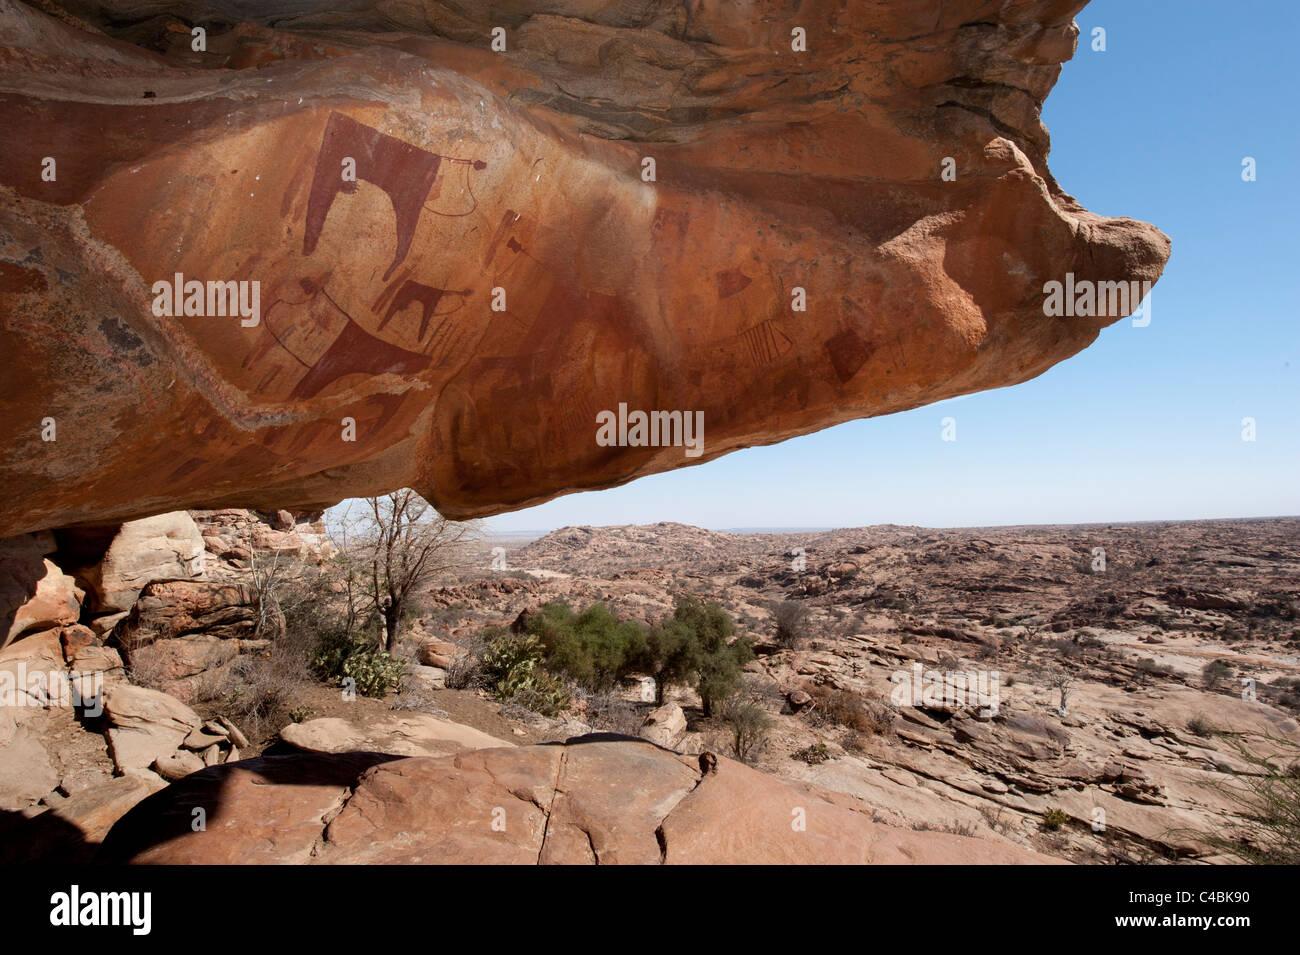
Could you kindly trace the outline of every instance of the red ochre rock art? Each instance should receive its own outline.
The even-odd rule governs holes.
[[[438,3],[368,4],[345,15],[298,2],[287,20],[269,2],[260,22],[223,23],[188,5],[116,0],[43,0],[42,9],[0,0],[0,433],[1,535],[192,508],[318,509],[345,497],[413,486],[453,518],[492,514],[868,417],[1027,380],[1086,347],[1136,302],[1063,318],[1044,314],[1045,283],[1155,282],[1169,256],[1169,241],[1151,225],[1086,212],[1050,175],[1041,105],[1075,47],[1080,0],[810,2],[590,4],[543,0],[451,16]],[[703,454],[690,458],[677,446],[602,446],[596,416],[621,406],[703,413]],[[178,274],[203,282],[258,283],[259,321],[207,314],[155,316],[151,287]],[[208,49],[192,51],[187,23],[204,18]],[[507,51],[491,51],[491,27],[505,25]],[[791,50],[791,29],[807,28],[808,51]]]

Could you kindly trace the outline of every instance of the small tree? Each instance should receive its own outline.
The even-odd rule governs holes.
[[[699,661],[699,647],[690,628],[670,615],[652,625],[645,636],[641,667],[653,677],[655,684],[655,702],[657,706],[664,704],[665,689],[671,684],[687,684],[697,670]]]
[[[302,571],[302,563],[296,554],[291,557],[287,556],[278,548],[272,548],[265,552],[259,548],[255,525],[249,525],[240,536],[249,556],[249,579],[256,594],[258,606],[258,618],[254,635],[258,637],[276,637],[283,631],[284,619],[280,602],[282,590],[290,578],[300,575]]]
[[[800,646],[806,639],[810,614],[808,606],[799,601],[783,600],[773,606],[774,639],[778,646],[791,649]]]
[[[525,628],[527,633],[538,636],[546,652],[547,665],[593,692],[608,691],[633,670],[644,655],[645,641],[643,629],[636,621],[620,620],[603,603],[594,603],[577,615],[564,601],[553,601],[543,606],[538,613],[530,615]]]
[[[733,750],[737,758],[745,762],[751,762],[761,750],[767,739],[771,723],[770,717],[759,703],[740,694],[735,694],[721,706],[721,716],[731,731]]]
[[[748,638],[735,636],[735,624],[722,607],[715,602],[706,604],[694,595],[685,595],[678,600],[672,617],[677,623],[686,628],[697,648],[696,677],[696,689],[701,698],[703,716],[713,716],[714,706],[732,695],[740,686],[743,666],[753,659],[752,643]]]
[[[1215,659],[1206,664],[1202,670],[1202,679],[1207,690],[1219,690],[1226,681],[1230,680],[1234,672],[1230,664],[1222,659]]]
[[[1059,668],[1049,668],[1042,671],[1042,677],[1046,686],[1059,692],[1058,714],[1064,718],[1068,712],[1068,699],[1075,682],[1073,675],[1067,671]]]
[[[413,490],[402,489],[386,495],[364,499],[364,515],[354,523],[344,517],[343,523],[350,526],[346,537],[350,549],[345,570],[351,582],[358,585],[363,598],[363,607],[376,613],[383,622],[384,647],[390,654],[395,650],[403,617],[416,590],[446,571],[464,562],[464,546],[478,535],[476,524],[450,521],[440,515]]]

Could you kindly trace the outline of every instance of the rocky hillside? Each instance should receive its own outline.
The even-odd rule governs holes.
[[[398,692],[382,698],[351,697],[287,661],[283,623],[268,623],[260,580],[281,561],[310,576],[333,555],[317,516],[227,511],[168,514],[115,528],[30,536],[6,543],[8,645],[0,651],[0,820],[7,859],[94,857],[153,862],[213,861],[266,854],[260,819],[291,826],[264,861],[693,861],[884,861],[1223,862],[1206,834],[1233,830],[1243,810],[1234,794],[1262,773],[1258,755],[1287,755],[1300,740],[1300,533],[1297,519],[971,530],[875,527],[802,534],[724,534],[672,523],[641,527],[566,528],[506,551],[504,569],[490,569],[495,542],[485,540],[466,568],[421,595],[399,651],[409,662]],[[560,716],[545,716],[452,679],[477,652],[484,626],[514,626],[551,600],[608,604],[619,616],[652,623],[687,592],[722,604],[757,649],[743,688],[771,723],[743,752],[726,721],[704,715],[694,690],[672,685],[662,706],[647,701],[640,676],[604,696],[580,692]],[[223,825],[174,839],[178,812],[207,805]],[[784,834],[798,809],[813,839],[789,841]],[[742,832],[730,829],[734,805],[753,807]],[[625,799],[609,801],[609,781],[626,778]],[[139,802],[110,840],[106,833]]]
[[[1207,855],[1198,835],[1223,825],[1234,809],[1220,790],[1228,772],[1254,773],[1238,744],[1256,748],[1270,736],[1296,740],[1300,691],[1300,519],[941,530],[890,526],[788,534],[726,534],[671,524],[636,527],[565,528],[508,552],[507,564],[523,581],[482,580],[473,588],[435,592],[434,601],[468,608],[471,593],[502,619],[556,597],[576,604],[602,599],[625,615],[648,621],[669,610],[677,593],[695,592],[723,603],[759,645],[759,660],[750,668],[784,710],[761,766],[767,771],[865,797],[887,818],[963,832],[996,833],[1082,861],[1157,861]],[[809,694],[846,690],[889,708],[880,730],[820,725]],[[921,683],[971,687],[968,701],[893,706],[899,680],[909,687],[919,666]],[[807,607],[806,637],[798,648],[781,648],[773,641],[773,608],[782,601]],[[985,714],[976,690],[997,675],[997,715]],[[1040,820],[1053,809],[1070,821],[1045,832]],[[824,742],[831,758],[793,759]]]

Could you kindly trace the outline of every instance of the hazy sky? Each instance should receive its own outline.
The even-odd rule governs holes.
[[[1173,255],[1153,295],[1151,324],[1137,329],[1126,319],[1103,331],[1095,345],[1031,382],[882,418],[853,422],[767,448],[752,449],[606,491],[570,495],[544,505],[490,519],[494,531],[673,520],[712,528],[852,526],[880,523],[954,526],[1259,516],[1300,513],[1300,326],[1297,319],[1300,146],[1294,92],[1300,4],[1287,0],[1238,0],[1230,5],[1204,0],[1094,0],[1079,16],[1080,42],[1043,111],[1052,139],[1051,168],[1062,187],[1098,214],[1130,216],[1157,224],[1173,241]],[[957,441],[941,441],[941,418],[957,421]],[[1106,28],[1106,52],[1091,51],[1091,30]],[[1242,182],[1242,159],[1256,158],[1257,181]],[[1244,417],[1256,419],[1256,441],[1241,440]]]

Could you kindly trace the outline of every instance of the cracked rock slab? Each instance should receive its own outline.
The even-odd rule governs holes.
[[[479,750],[445,757],[395,758],[378,754],[308,754],[262,758],[204,770],[143,801],[113,828],[101,849],[100,861],[162,864],[232,862],[347,864],[603,864],[969,862],[997,864],[1053,861],[1015,847],[940,833],[892,830],[872,822],[867,804],[805,784],[788,784],[720,756],[709,760],[681,756],[636,738],[594,734],[555,744]],[[207,830],[191,832],[189,819],[197,806],[207,811]]]

